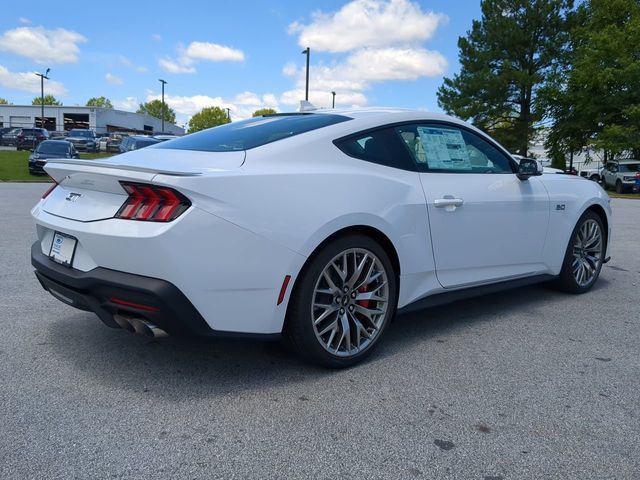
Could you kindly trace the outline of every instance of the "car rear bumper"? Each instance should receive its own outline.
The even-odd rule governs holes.
[[[87,272],[59,265],[42,253],[40,242],[35,242],[31,249],[31,262],[35,269],[35,274],[43,288],[59,300],[81,310],[94,312],[106,325],[115,328],[120,328],[113,315],[119,315],[142,319],[159,327],[170,335],[181,336],[236,337],[249,337],[267,340],[280,338],[278,334],[253,334],[215,331],[210,327],[194,306],[178,288],[169,282],[159,279],[117,271],[99,267]]]

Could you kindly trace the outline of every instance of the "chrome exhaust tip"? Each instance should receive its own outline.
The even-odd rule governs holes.
[[[120,327],[132,333],[140,334],[150,338],[159,338],[168,336],[167,332],[156,325],[146,320],[135,317],[124,316],[120,314],[115,314],[114,319]]]

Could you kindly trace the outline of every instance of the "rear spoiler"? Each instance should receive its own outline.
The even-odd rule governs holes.
[[[98,162],[91,160],[56,159],[47,161],[47,166],[51,166],[55,167],[56,164],[75,165],[86,167],[95,167],[147,173],[172,176],[189,177],[202,175],[202,172],[184,172],[165,170],[160,170],[155,168],[135,166],[122,164]]]

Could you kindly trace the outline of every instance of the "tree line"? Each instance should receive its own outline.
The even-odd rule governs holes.
[[[191,117],[188,123],[188,132],[191,133],[205,129],[229,123],[231,120],[227,111],[220,107],[215,106],[213,107],[205,107]],[[156,99],[144,103],[140,103],[136,113],[145,114],[161,119],[161,118],[170,123],[176,123],[176,115],[174,110],[165,103],[164,106],[161,100]],[[86,106],[105,108],[113,108],[112,102],[104,96],[90,98],[86,103]],[[278,113],[273,108],[262,108],[253,112],[252,116],[254,117]],[[63,104],[52,95],[49,94],[44,96],[44,105],[51,105],[60,106]],[[32,105],[41,105],[43,99],[39,96],[32,99]],[[10,103],[5,99],[0,97],[0,105]]]
[[[445,80],[437,93],[439,106],[448,113],[469,121],[495,138],[511,151],[526,156],[532,143],[543,130],[544,144],[556,167],[565,168],[566,159],[574,153],[591,149],[603,150],[605,159],[620,155],[640,156],[640,0],[586,0],[575,5],[572,0],[483,0],[481,4],[482,18],[474,21],[470,30],[458,40],[460,72]]]

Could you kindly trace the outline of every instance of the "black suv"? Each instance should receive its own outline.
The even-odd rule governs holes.
[[[49,139],[49,134],[47,130],[42,128],[20,128],[7,134],[11,143],[19,150],[28,150],[33,149],[40,143],[45,140]],[[13,137],[14,133],[16,137]]]

